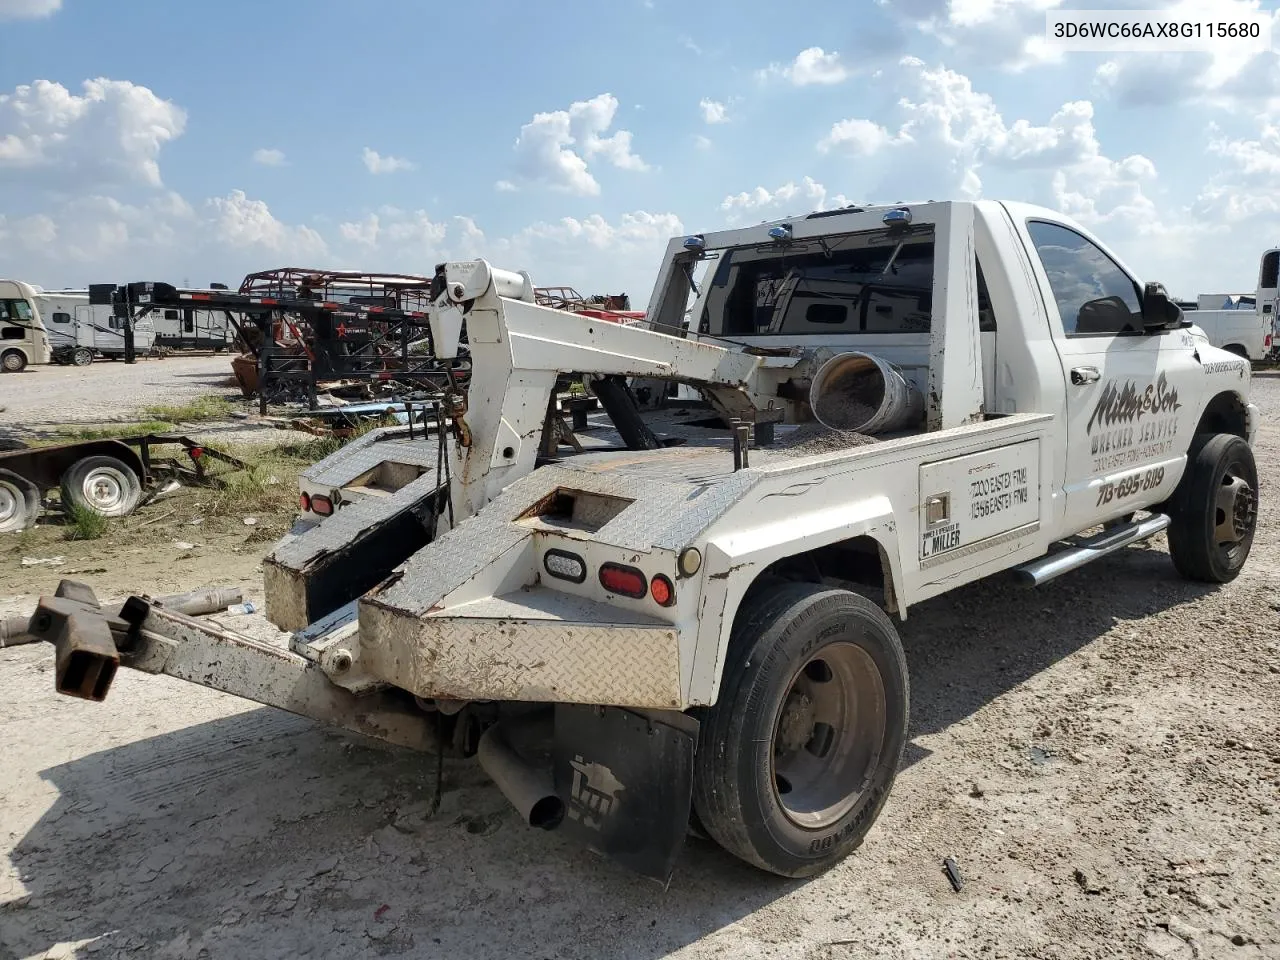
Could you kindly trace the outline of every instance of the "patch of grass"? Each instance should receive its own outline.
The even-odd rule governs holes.
[[[233,404],[221,397],[213,396],[204,396],[179,404],[168,404],[154,405],[143,408],[143,413],[154,420],[175,423],[191,423],[223,420],[228,419],[235,408]]]
[[[208,502],[208,513],[217,516],[257,516],[288,512],[295,507],[297,496],[297,475],[301,466],[288,464],[274,458],[265,458],[245,469],[229,473],[222,477],[221,486],[214,490]]]
[[[109,519],[79,504],[71,504],[68,516],[68,524],[63,538],[70,540],[95,540],[101,538],[107,531],[110,525]]]
[[[171,432],[175,427],[174,423],[156,420],[139,423],[126,423],[103,426],[87,426],[67,425],[55,428],[59,437],[53,442],[63,442],[102,439],[145,434],[161,434]]]

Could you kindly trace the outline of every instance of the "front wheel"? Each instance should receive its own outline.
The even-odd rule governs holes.
[[[1192,580],[1215,583],[1228,583],[1238,576],[1249,554],[1255,533],[1258,501],[1258,484],[1255,460],[1250,445],[1240,437],[1228,434],[1218,434],[1200,438],[1189,455],[1186,473],[1173,499],[1174,505],[1168,537],[1173,562],[1181,575]]]
[[[891,621],[874,603],[853,593],[806,583],[785,583],[747,602],[737,616],[717,702],[703,722],[695,760],[694,805],[700,822],[713,839],[732,854],[767,871],[786,877],[809,877],[830,867],[856,849],[882,810],[906,742],[909,696],[905,655]]]
[[[23,372],[27,364],[27,358],[21,351],[15,350],[10,350],[0,355],[0,367],[4,372],[13,373]]]

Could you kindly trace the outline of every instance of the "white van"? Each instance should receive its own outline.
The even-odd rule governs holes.
[[[42,364],[50,362],[51,356],[50,340],[35,303],[36,294],[31,285],[18,281],[0,280],[0,370],[7,373],[20,372],[29,364]]]

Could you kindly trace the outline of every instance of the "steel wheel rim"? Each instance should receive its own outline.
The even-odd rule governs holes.
[[[11,372],[16,372],[22,368],[22,360],[17,354],[7,354],[2,360],[4,369]]]
[[[20,492],[9,482],[0,482],[0,526],[6,525],[17,519],[20,509],[26,504]]]
[[[103,513],[121,509],[126,497],[126,484],[116,471],[99,467],[86,475],[82,483],[82,492],[89,506],[96,511]]]
[[[82,348],[75,351],[73,355],[73,365],[84,366],[91,364],[92,357],[87,349]]]
[[[855,806],[870,783],[881,758],[887,725],[886,689],[876,662],[865,649],[852,643],[838,642],[819,649],[792,677],[775,719],[771,748],[770,772],[775,798],[787,819],[804,829],[824,829],[839,821]]]
[[[1257,492],[1243,476],[1245,472],[1240,462],[1232,461],[1223,472],[1214,503],[1213,530],[1213,545],[1229,559],[1234,558],[1235,554],[1250,543],[1256,526],[1257,508]]]

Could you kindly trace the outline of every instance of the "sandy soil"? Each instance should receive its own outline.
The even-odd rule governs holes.
[[[901,625],[912,672],[912,739],[890,802],[863,849],[828,874],[806,882],[781,881],[749,869],[703,841],[691,840],[669,890],[635,877],[549,834],[524,829],[474,763],[448,763],[442,811],[427,819],[432,764],[287,715],[167,679],[122,674],[108,703],[95,705],[54,695],[51,651],[39,646],[0,651],[0,757],[0,957],[256,958],[289,957],[661,958],[1065,957],[1280,958],[1280,523],[1280,377],[1261,374],[1254,386],[1265,419],[1257,452],[1264,489],[1261,525],[1248,568],[1237,581],[1219,590],[1178,580],[1160,538],[1031,592],[992,579],[922,605]],[[259,589],[253,570],[269,543],[251,543],[231,523],[228,543],[209,537],[201,567],[129,536],[107,550],[67,545],[67,569],[108,569],[85,578],[110,590],[176,589],[236,580]],[[0,587],[0,613],[20,609],[67,570],[38,569]],[[957,894],[942,873],[943,857],[955,857],[966,883]]]

